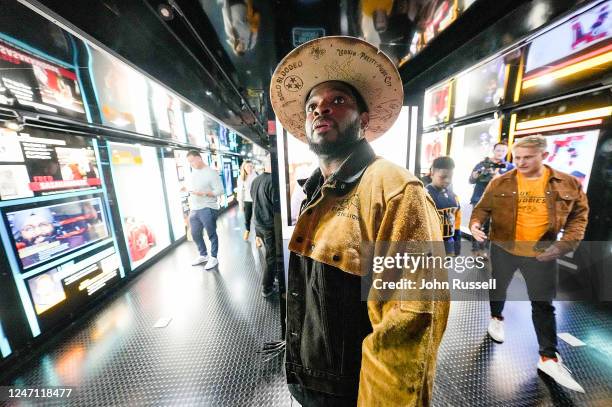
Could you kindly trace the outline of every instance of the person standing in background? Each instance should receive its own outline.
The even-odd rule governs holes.
[[[253,208],[253,201],[251,195],[251,186],[254,179],[256,178],[257,174],[254,169],[253,163],[249,160],[245,160],[242,164],[240,170],[240,175],[238,179],[237,192],[238,199],[240,210],[244,213],[245,219],[245,231],[242,238],[246,241],[249,239]]]
[[[218,239],[216,231],[216,222],[219,208],[218,197],[224,193],[223,187],[218,173],[205,164],[198,150],[190,150],[186,156],[191,168],[191,173],[188,179],[188,186],[190,210],[189,220],[191,229],[192,237],[198,248],[199,255],[192,264],[194,266],[206,263],[205,270],[211,269],[218,265],[217,255],[218,251]],[[209,258],[203,235],[204,228],[205,229],[211,244],[211,254]]]
[[[474,188],[473,193],[470,199],[470,203],[474,208],[481,198],[487,186],[491,180],[513,169],[514,165],[506,161],[506,157],[508,150],[507,144],[503,142],[499,142],[494,145],[492,158],[487,157],[476,165],[472,171],[469,180],[470,184],[474,184]],[[488,258],[487,245],[486,241],[480,242],[476,239],[472,239],[472,249],[475,255]],[[489,228],[489,221],[483,225],[483,232],[487,235]]]
[[[502,343],[505,339],[503,312],[506,298],[506,292],[513,278],[515,271],[519,269],[524,278],[532,308],[532,318],[539,346],[540,357],[537,364],[537,369],[553,378],[560,385],[584,394],[584,389],[573,377],[562,361],[557,349],[557,331],[553,301],[556,295],[557,275],[557,259],[577,248],[584,235],[588,220],[589,207],[587,199],[578,180],[571,175],[555,170],[543,163],[548,156],[546,139],[538,135],[523,137],[513,144],[513,153],[516,169],[494,179],[488,185],[471,215],[470,229],[475,239],[482,242],[487,238],[481,227],[487,220],[491,220],[490,232],[492,277],[496,280],[496,286],[489,291],[491,315],[487,333],[495,342]]]
[[[447,156],[443,156],[435,158],[431,167],[431,183],[426,185],[426,190],[435,203],[438,212],[442,221],[443,233],[443,237],[447,254],[460,255],[461,241],[461,234],[460,230],[461,216],[459,201],[457,196],[450,187],[455,166],[453,159]]]
[[[264,161],[264,173],[260,174],[252,181],[251,190],[251,195],[253,199],[253,208],[256,233],[256,243],[259,248],[263,242],[266,253],[265,259],[266,263],[262,279],[262,296],[266,298],[273,294],[273,290],[274,278],[277,277],[279,281],[279,288],[282,294],[284,290],[284,276],[277,272],[277,238],[275,230],[274,209],[274,200],[275,195],[272,178],[270,157],[268,155]]]

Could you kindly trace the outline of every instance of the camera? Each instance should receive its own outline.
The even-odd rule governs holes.
[[[482,163],[483,167],[478,177],[478,182],[488,183],[493,177],[496,169],[502,169],[506,168],[506,164],[502,162],[503,163],[497,163],[493,161],[487,156]]]

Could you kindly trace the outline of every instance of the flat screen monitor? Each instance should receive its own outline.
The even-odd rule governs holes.
[[[101,184],[96,153],[93,139],[74,135],[69,135],[30,128],[18,133],[4,128],[0,128],[0,200],[7,200],[52,194],[70,190],[99,188]]]
[[[18,207],[7,210],[5,214],[12,237],[12,241],[23,270],[27,270],[91,244],[111,237],[102,197],[97,197],[79,198],[57,201],[25,209]]]
[[[86,121],[87,119],[76,72],[73,68],[61,66],[22,50],[0,39],[0,105],[11,107],[17,107],[42,113],[49,113],[56,114]]]
[[[477,112],[494,108],[499,105],[504,96],[504,90],[506,74],[506,68],[503,55],[468,72],[461,75],[456,79],[455,92],[455,102],[454,117],[459,118]]]

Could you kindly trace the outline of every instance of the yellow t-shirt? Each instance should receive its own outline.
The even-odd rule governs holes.
[[[534,257],[540,254],[533,250],[533,246],[544,234],[547,231],[549,222],[548,211],[546,201],[546,186],[550,173],[549,169],[545,167],[544,171],[542,176],[536,179],[529,179],[525,177],[519,172],[517,173],[518,191],[518,197],[517,220],[515,238],[516,243],[515,247],[512,251],[514,255]],[[523,245],[519,242],[525,242]]]

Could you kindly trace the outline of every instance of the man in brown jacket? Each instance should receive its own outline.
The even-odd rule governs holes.
[[[388,57],[366,42],[351,37],[325,37],[303,44],[283,59],[273,75],[271,85],[271,102],[279,120],[289,133],[307,143],[319,158],[319,168],[302,184],[306,195],[289,246],[290,252],[287,295],[286,374],[291,394],[304,406],[421,406],[430,404],[437,352],[448,317],[448,301],[437,301],[426,293],[408,298],[404,295],[376,300],[362,294],[362,284],[371,275],[374,253],[391,257],[396,253],[376,247],[379,242],[441,242],[441,227],[433,204],[420,181],[406,170],[375,155],[368,141],[380,136],[393,124],[402,106],[403,92],[398,72]]]
[[[527,136],[516,141],[513,146],[513,155],[516,169],[492,180],[472,213],[470,221],[470,229],[476,241],[484,241],[487,237],[481,228],[487,219],[491,220],[490,234],[492,275],[496,280],[496,288],[490,291],[491,320],[488,329],[489,336],[498,343],[504,342],[503,311],[507,289],[517,268],[521,270],[532,305],[532,317],[539,345],[540,358],[537,365],[538,369],[552,377],[559,384],[576,391],[584,392],[583,388],[576,382],[562,362],[557,349],[556,327],[553,302],[556,292],[557,259],[577,247],[583,238],[588,218],[588,206],[587,199],[578,180],[570,175],[555,170],[542,163],[547,156],[545,137],[540,136]]]

